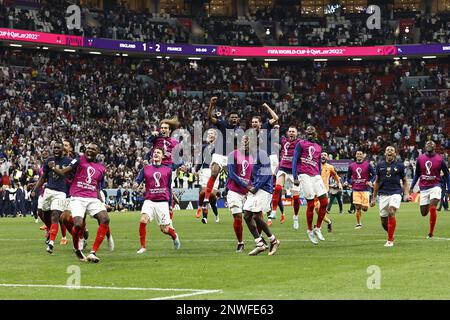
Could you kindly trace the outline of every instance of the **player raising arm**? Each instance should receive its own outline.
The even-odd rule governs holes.
[[[276,169],[279,165],[277,148],[271,148],[275,146],[275,144],[272,144],[272,139],[276,139],[275,143],[279,144],[278,135],[278,131],[275,126],[279,118],[275,111],[266,103],[263,103],[262,107],[264,107],[271,117],[263,123],[261,116],[253,116],[251,122],[251,126],[256,132],[258,139],[258,147],[263,150],[269,155],[272,174],[275,174]]]
[[[145,156],[150,159],[150,163],[153,155],[153,150],[156,148],[160,148],[163,150],[164,154],[162,161],[163,165],[169,166],[173,164],[173,151],[179,142],[175,139],[171,137],[172,131],[177,128],[181,125],[176,117],[169,119],[164,119],[160,121],[160,126],[159,131],[153,131],[148,139],[148,143],[152,146],[152,150]]]
[[[203,205],[206,189],[207,184],[211,175],[210,163],[211,163],[212,154],[214,154],[216,140],[217,138],[217,133],[215,129],[210,128],[207,132],[207,140],[205,144],[203,144],[201,157],[198,162],[195,169],[199,177],[199,183],[201,187],[199,194],[199,199],[196,217],[199,218],[203,213],[202,223],[206,224],[207,222],[208,211],[202,207]],[[219,189],[219,180],[216,178],[213,189],[215,191],[211,193],[210,197],[209,202],[214,213],[216,222],[219,222],[218,212],[216,202],[217,204],[217,199],[216,195]]]
[[[210,167],[211,171],[211,175],[206,185],[203,208],[205,212],[210,201],[210,196],[214,188],[215,182],[220,172],[227,169],[227,155],[229,151],[227,153],[227,146],[234,148],[236,138],[243,135],[243,130],[239,127],[240,119],[238,113],[234,111],[229,112],[227,121],[216,118],[213,114],[213,110],[215,109],[217,102],[217,97],[212,97],[210,103],[208,110],[208,118],[212,124],[216,126],[218,130],[217,141],[214,152],[215,152],[212,157]]]

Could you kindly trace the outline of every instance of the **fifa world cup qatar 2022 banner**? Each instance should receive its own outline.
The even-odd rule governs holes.
[[[219,46],[217,51],[219,55],[225,56],[268,57],[338,57],[373,56],[394,55],[398,52],[395,46],[379,46],[357,47],[245,47],[223,46]]]
[[[66,46],[75,47],[82,47],[84,43],[84,38],[80,36],[65,35],[61,34],[56,34],[40,32],[14,29],[0,28],[0,40],[6,40],[22,42],[29,42],[41,44],[46,44]]]
[[[97,38],[93,38],[15,29],[0,28],[0,40],[19,42],[25,42],[73,47],[80,47],[99,50],[111,50],[117,52],[131,52],[155,55],[215,56],[230,57],[295,58],[308,57],[312,58],[327,57],[351,57],[384,56],[406,56],[413,55],[450,54],[450,44],[401,45],[347,47],[247,47],[208,45],[156,43]]]

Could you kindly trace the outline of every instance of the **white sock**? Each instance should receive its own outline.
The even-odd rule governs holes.
[[[269,241],[272,242],[276,239],[275,235],[271,235],[273,236],[269,237]]]
[[[262,237],[259,237],[255,239],[255,243],[258,245],[261,241],[262,244]]]
[[[298,221],[298,215],[294,215],[293,218],[294,221]]]

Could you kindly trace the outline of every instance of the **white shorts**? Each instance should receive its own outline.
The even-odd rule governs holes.
[[[285,188],[286,190],[290,190],[292,192],[300,192],[300,185],[295,187],[293,175],[289,173],[287,173],[281,170],[278,170],[276,177],[278,181],[278,179],[279,177],[284,176],[285,178]]]
[[[177,176],[176,170],[174,171],[172,171],[170,183],[170,185],[173,189],[174,186],[174,183],[175,179],[179,178]]]
[[[325,194],[327,194],[327,191],[323,181],[320,175],[312,176],[310,176],[306,174],[300,174],[299,177],[300,185],[303,192],[303,194],[306,200],[312,200],[316,197],[319,197]]]
[[[63,211],[70,211],[70,204],[71,198],[66,198],[64,209]]]
[[[224,169],[226,170],[227,168],[227,164],[228,164],[227,160],[227,156],[214,153],[212,156],[212,158],[210,166],[211,168],[214,162],[215,163],[219,165],[222,171],[223,168]]]
[[[159,225],[170,225],[171,221],[170,218],[169,207],[169,203],[165,201],[158,202],[154,202],[150,200],[145,200],[142,208],[141,211],[142,214],[147,214],[151,222],[154,218],[158,224]]]
[[[274,175],[279,164],[279,160],[277,155],[275,154],[269,156],[271,169],[272,175]]]
[[[37,209],[40,210],[47,211],[49,210],[47,207],[47,210],[43,210],[43,195],[40,195],[38,198],[38,204]]]
[[[104,204],[106,201],[105,196],[103,192],[104,191],[101,191],[99,192],[101,200]]]
[[[48,188],[46,188],[42,197],[42,205],[41,207],[43,211],[55,210],[63,212],[65,208],[66,194],[65,192],[56,191]]]
[[[431,199],[436,199],[440,200],[441,198],[441,194],[442,190],[440,186],[438,186],[425,190],[421,190],[420,193],[420,206],[425,205],[429,205],[431,201]]]
[[[86,212],[93,217],[98,213],[102,211],[106,211],[106,207],[99,199],[95,198],[72,197],[71,196],[70,201],[69,208],[71,212],[72,217],[80,217],[84,218]]]
[[[229,190],[227,194],[227,201],[228,207],[231,211],[233,213],[231,214],[242,213],[246,198],[246,196]]]
[[[249,192],[243,208],[244,208],[244,211],[249,211],[255,213],[261,213],[259,212],[265,213],[271,211],[272,194],[269,193],[263,190],[259,190],[254,194]]]
[[[400,207],[401,202],[402,198],[400,194],[395,194],[393,195],[380,195],[379,198],[379,213],[381,217],[388,217],[389,214],[388,209],[390,207],[394,207],[398,210]]]
[[[200,184],[202,188],[206,188],[207,184],[208,181],[211,176],[211,169],[207,168],[202,168],[199,172],[199,184]],[[218,190],[219,188],[219,179],[218,177],[215,181],[213,189]]]

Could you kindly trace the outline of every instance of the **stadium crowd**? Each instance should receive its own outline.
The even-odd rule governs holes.
[[[363,148],[371,161],[376,162],[381,151],[389,143],[395,143],[411,174],[417,157],[421,153],[426,140],[431,139],[437,143],[439,151],[449,158],[450,98],[446,89],[450,88],[449,64],[414,60],[380,63],[365,62],[334,65],[330,63],[273,63],[268,66],[260,62],[230,62],[170,60],[163,59],[139,60],[132,58],[82,55],[40,51],[4,49],[0,56],[0,144],[0,166],[3,185],[11,185],[14,189],[27,188],[27,184],[34,180],[43,159],[43,151],[48,151],[52,141],[59,138],[71,138],[75,144],[75,152],[83,152],[87,142],[95,139],[102,147],[102,161],[108,164],[107,188],[130,187],[151,147],[146,143],[150,133],[156,129],[161,119],[178,116],[182,127],[175,133],[189,140],[196,126],[201,124],[204,131],[211,126],[206,119],[205,113],[210,97],[219,94],[220,100],[217,111],[223,116],[233,109],[240,113],[242,128],[250,127],[250,115],[263,113],[261,106],[263,102],[269,103],[279,115],[282,134],[292,124],[304,129],[309,123],[319,128],[322,143],[333,159],[351,159],[358,148]],[[427,97],[423,92],[441,93]],[[188,168],[193,167],[192,161],[186,158]],[[184,178],[187,187],[190,172]]]
[[[168,15],[141,13],[132,11],[123,3],[118,5],[116,9],[103,11],[95,8],[82,7],[82,28],[70,30],[66,26],[65,11],[70,3],[64,0],[43,0],[39,9],[25,9],[11,7],[6,1],[0,0],[0,27],[21,29],[57,33],[81,35],[91,37],[170,43],[190,43],[192,38],[197,43],[249,46],[256,46],[265,43],[270,45],[345,46],[422,43],[450,43],[449,13],[445,12],[434,14],[423,14],[415,12],[397,14],[392,9],[382,17],[381,29],[368,30],[366,26],[367,13],[346,13],[344,8],[323,17],[313,17],[300,14],[298,7],[275,6],[259,10],[253,15],[238,18],[209,16],[204,12],[197,12],[191,16],[182,16],[190,21],[187,25]],[[401,26],[400,20],[405,18],[413,21],[407,34]],[[202,37],[191,37],[193,24],[200,28]],[[263,31],[258,35],[256,31],[258,27]],[[264,31],[268,29],[270,31],[268,35]]]

